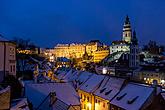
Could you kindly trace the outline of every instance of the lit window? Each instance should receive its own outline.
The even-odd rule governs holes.
[[[103,103],[103,107],[105,108],[105,103]]]

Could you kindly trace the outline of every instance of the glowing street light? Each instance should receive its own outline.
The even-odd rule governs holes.
[[[104,67],[102,71],[103,74],[107,74],[107,68]]]

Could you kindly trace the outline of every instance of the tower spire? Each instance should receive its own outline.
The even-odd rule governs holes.
[[[129,16],[127,15],[125,20],[125,24],[130,24]]]
[[[122,40],[127,42],[130,43],[131,41],[132,35],[132,31],[130,23],[130,19],[129,19],[128,15],[127,15],[124,22],[123,31],[123,35]]]
[[[130,48],[130,54],[129,63],[129,67],[134,68],[138,68],[139,64],[139,54],[138,41],[136,36],[136,32],[134,29],[133,34],[131,39]]]
[[[138,40],[136,36],[136,31],[134,29],[133,33],[133,37],[131,39],[131,43],[135,45],[138,45]]]

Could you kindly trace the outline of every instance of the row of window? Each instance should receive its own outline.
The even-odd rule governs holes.
[[[153,76],[158,77],[160,75],[156,74],[151,74],[143,73],[143,75],[148,76]]]

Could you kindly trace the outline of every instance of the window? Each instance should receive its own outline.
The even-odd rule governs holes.
[[[97,99],[95,99],[95,103],[98,103]]]
[[[12,64],[10,67],[10,72],[12,72]]]
[[[15,72],[15,65],[13,65],[13,72]]]
[[[100,100],[98,100],[98,104],[100,104]]]
[[[103,101],[103,106],[105,109],[105,103]]]
[[[89,97],[87,95],[87,100],[89,103]]]

